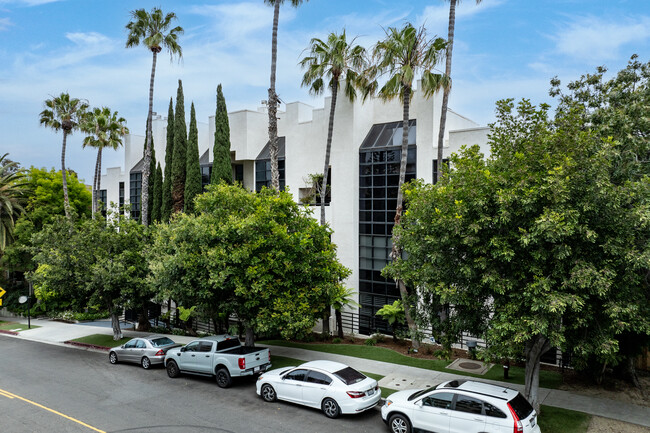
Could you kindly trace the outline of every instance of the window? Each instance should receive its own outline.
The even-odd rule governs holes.
[[[125,189],[124,182],[119,182],[119,213],[120,215],[124,215],[125,195]]]
[[[483,402],[480,400],[471,397],[458,395],[455,406],[454,410],[458,411],[476,414],[482,414],[483,406]]]
[[[141,200],[142,178],[142,172],[132,172],[130,175],[130,206],[131,204],[130,214],[131,218],[139,220],[141,211]]]
[[[99,191],[99,195],[98,199],[99,203],[98,202],[99,209],[104,217],[106,217],[107,213],[107,189],[103,189]]]
[[[501,410],[490,404],[486,402],[482,403],[484,404],[485,415],[492,417],[501,418],[507,418],[507,415],[501,411]]]
[[[243,184],[244,180],[244,165],[242,164],[233,164],[234,176],[234,180],[235,182],[239,182]]]
[[[146,348],[146,344],[141,340],[137,340],[135,347],[135,348],[142,349]]]
[[[340,379],[347,385],[355,384],[364,380],[367,377],[351,367],[347,367],[343,369],[335,372],[334,371],[333,375]]]
[[[151,344],[155,347],[159,347],[167,345],[174,344],[172,340],[167,337],[159,337],[161,338],[157,338],[150,340]]]
[[[328,385],[332,382],[332,379],[328,376],[322,373],[315,371],[310,371],[307,378],[307,382],[319,384]]]
[[[256,191],[260,191],[264,187],[271,188],[271,170],[270,147],[270,141],[266,145],[257,157],[255,163],[255,187]],[[278,162],[279,182],[280,190],[285,190],[285,137],[278,137]]]
[[[238,347],[241,345],[238,339],[234,338],[235,339],[228,339],[217,343],[217,351],[221,351],[229,349],[236,347]]]
[[[308,371],[303,369],[297,369],[299,370],[294,370],[289,373],[285,376],[285,379],[292,380],[300,381],[304,381],[306,375]]]
[[[212,350],[213,343],[211,342],[210,342],[203,341],[199,343],[199,352],[211,352]]]
[[[199,342],[197,341],[189,343],[186,347],[185,345],[185,351],[188,352],[197,352],[199,347]]]
[[[433,184],[437,183],[438,179],[438,163],[437,159],[434,159],[432,165],[432,174]],[[443,159],[443,165],[445,165],[448,169],[449,165],[449,159]]]
[[[527,400],[518,392],[517,396],[510,401],[509,404],[515,412],[520,420],[523,420],[527,418],[533,410],[533,408]]]
[[[438,393],[428,396],[423,399],[423,406],[427,406],[446,409],[451,409],[452,401],[455,394],[443,392],[442,393]]]
[[[128,349],[131,348],[135,348],[136,342],[135,340],[132,340],[128,342],[124,345],[124,348]]]
[[[201,173],[202,191],[205,191],[206,188],[211,182],[212,165],[203,165],[199,168],[201,169]]]

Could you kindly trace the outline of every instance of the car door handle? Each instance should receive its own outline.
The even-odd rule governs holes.
[[[209,355],[205,355],[206,358],[209,358],[211,356]]]
[[[195,355],[193,354],[190,356],[195,357]]]
[[[301,387],[304,385],[298,384],[297,384],[294,386]]]

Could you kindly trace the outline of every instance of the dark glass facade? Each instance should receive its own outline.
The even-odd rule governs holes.
[[[256,191],[260,191],[265,186],[270,189],[271,185],[271,162],[269,158],[264,160],[255,160],[255,169]],[[279,184],[281,190],[285,190],[285,162],[284,158],[278,158]]]
[[[130,175],[130,217],[133,219],[140,219],[141,213],[141,201],[142,179],[142,172],[132,172]]]
[[[99,201],[98,205],[101,212],[104,217],[106,217],[107,213],[107,191],[108,190],[104,189],[99,191],[99,195],[98,199]]]
[[[242,164],[233,164],[234,176],[234,181],[243,184],[244,182],[244,165]]]
[[[124,182],[119,182],[119,213],[120,215],[124,215],[125,195],[125,187]]]
[[[401,296],[393,280],[387,280],[381,276],[381,270],[389,263],[392,244],[392,229],[394,224],[399,178],[402,133],[401,122],[373,125],[360,149],[359,210],[359,290],[360,316],[360,334],[370,334],[376,331],[390,332],[390,326],[374,314],[386,304],[391,304]],[[417,153],[415,144],[416,126],[415,119],[409,122],[409,144],[407,157],[406,182],[416,177],[416,165]]]
[[[211,182],[212,165],[202,165],[201,168],[202,187],[202,191],[205,191],[206,188]]]

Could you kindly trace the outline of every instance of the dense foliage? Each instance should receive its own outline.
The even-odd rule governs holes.
[[[233,179],[230,149],[230,131],[229,122],[225,98],[223,94],[221,83],[217,88],[217,96],[215,120],[215,128],[213,152],[213,162],[211,179],[211,183],[217,183],[221,181],[232,183]]]
[[[167,121],[166,138],[165,164],[162,190],[161,213],[160,220],[166,223],[170,219],[173,205],[172,196],[172,174],[173,158],[174,136],[174,122],[173,99],[170,98]]]
[[[171,179],[172,213],[177,213],[183,211],[184,207],[184,197],[186,174],[187,136],[187,130],[185,118],[185,114],[183,89],[181,80],[179,80],[177,95],[174,123],[174,138]]]
[[[189,135],[187,144],[186,165],[186,175],[184,197],[184,212],[193,212],[194,208],[194,198],[202,192],[202,181],[201,170],[199,162],[198,132],[194,105],[192,102],[191,109]]]

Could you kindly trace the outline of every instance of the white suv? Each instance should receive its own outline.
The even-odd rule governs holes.
[[[441,433],[540,433],[535,410],[525,398],[515,390],[481,382],[465,380],[451,380],[429,389],[400,391],[390,395],[381,409],[382,418],[392,433],[409,433],[416,430]]]

